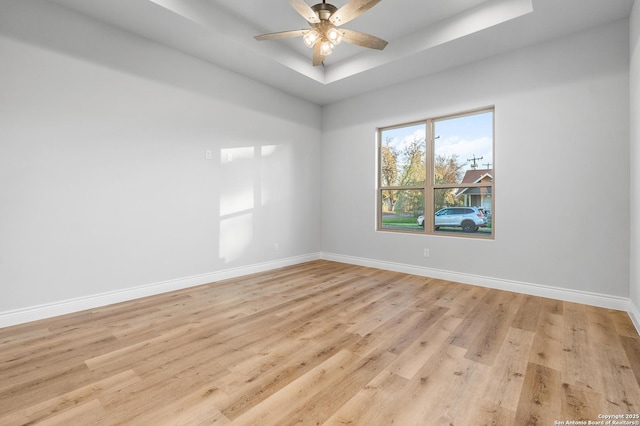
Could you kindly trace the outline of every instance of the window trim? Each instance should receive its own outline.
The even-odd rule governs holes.
[[[496,235],[495,218],[495,120],[496,107],[492,105],[461,112],[376,128],[377,161],[376,180],[376,231],[406,234],[471,238],[486,240],[494,240]],[[492,157],[493,165],[490,183],[457,183],[435,184],[435,122],[492,112]],[[425,151],[426,159],[425,169],[426,174],[424,186],[420,185],[404,186],[382,186],[383,179],[382,174],[382,133],[385,131],[422,124],[426,127],[425,143],[426,147]],[[440,189],[461,188],[489,188],[491,195],[491,233],[487,235],[475,233],[454,232],[435,230],[435,214],[434,195],[436,190]],[[382,193],[387,190],[422,190],[424,198],[424,225],[422,230],[410,230],[383,228],[382,217]]]

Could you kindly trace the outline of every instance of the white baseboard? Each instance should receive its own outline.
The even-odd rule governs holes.
[[[631,319],[635,326],[636,330],[640,333],[640,312],[636,306],[631,302],[630,301],[628,312]]]
[[[56,302],[22,309],[0,312],[0,328],[113,304],[228,279],[266,271],[320,259],[376,268],[474,285],[508,291],[624,311],[628,312],[636,328],[640,333],[640,311],[626,298],[515,281],[487,277],[398,263],[327,253],[317,253],[213,272],[205,274],[139,286],[127,289]]]
[[[0,328],[67,314],[137,299],[223,280],[271,270],[319,259],[319,254],[309,254],[241,267],[222,270],[204,274],[171,280],[110,292],[66,300],[10,311],[0,312]]]
[[[404,264],[326,253],[322,253],[321,258],[327,260],[370,267],[451,281],[495,289],[583,304],[628,312],[634,322],[636,329],[640,330],[640,314],[635,317],[631,310],[632,306],[629,298],[627,298],[555,287],[475,275]]]

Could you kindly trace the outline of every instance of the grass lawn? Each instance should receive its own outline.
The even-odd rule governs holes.
[[[386,218],[382,220],[382,224],[383,228],[399,229],[414,230],[420,230],[423,228],[418,225],[415,218]]]

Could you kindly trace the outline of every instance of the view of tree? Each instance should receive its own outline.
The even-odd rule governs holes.
[[[402,169],[399,175],[399,186],[406,186],[421,185],[425,184],[426,174],[425,138],[416,138],[407,145],[400,154],[400,164],[402,165]]]
[[[454,154],[450,156],[437,155],[435,159],[435,170],[434,175],[436,184],[456,184],[462,181],[464,163],[460,164],[458,161],[458,155]],[[461,203],[455,197],[458,188],[451,188],[453,189],[439,190],[435,191],[434,198],[434,203],[435,211],[448,206],[454,206]]]
[[[426,176],[425,138],[414,137],[413,140],[400,149],[393,145],[393,141],[388,138],[381,146],[381,173],[382,185],[387,187],[400,186],[412,186],[424,184]],[[383,195],[383,201],[388,211],[395,211],[414,212],[423,209],[424,195],[422,191],[412,191],[384,190]]]
[[[453,154],[450,156],[438,155],[435,159],[435,184],[445,184],[452,183],[456,184],[460,182],[463,176],[463,171],[464,163],[458,163],[458,154]]]
[[[424,185],[426,177],[426,150],[425,139],[414,137],[413,141],[406,145],[400,156],[400,160],[403,167],[399,177],[401,187],[402,186]],[[400,192],[395,210],[407,213],[411,212],[417,216],[417,212],[424,211],[424,191],[409,190]]]
[[[393,141],[388,138],[381,146],[381,171],[382,187],[394,187],[419,186],[425,184],[426,172],[426,152],[425,139],[415,137],[413,141],[409,142],[400,150],[393,145]],[[420,212],[424,211],[424,192],[415,190],[384,190],[382,196],[387,211]],[[458,155],[453,154],[449,156],[439,155],[435,157],[434,168],[435,184],[458,184],[462,179],[464,163],[460,163]],[[436,191],[435,205],[436,210],[446,206],[451,206],[459,204],[455,197],[456,189]]]
[[[381,147],[381,174],[382,186],[386,187],[395,186],[397,182],[398,172],[397,160],[398,154],[394,146],[390,146],[390,142],[388,139],[385,144]],[[388,211],[393,211],[397,200],[396,191],[385,190],[382,195]]]

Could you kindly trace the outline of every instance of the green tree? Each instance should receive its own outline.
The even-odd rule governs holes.
[[[462,164],[458,163],[458,154],[454,154],[449,157],[442,155],[435,156],[435,183],[438,184],[458,183],[462,180],[464,163]]]
[[[426,178],[426,144],[424,138],[415,137],[412,141],[408,143],[400,150],[394,145],[392,139],[388,139],[381,145],[381,184],[385,187],[424,186]],[[424,211],[424,190],[383,190],[382,197],[386,211],[393,212],[398,211],[415,213]],[[464,163],[460,164],[456,154],[449,156],[439,155],[435,157],[434,166],[435,184],[458,184],[462,179]],[[457,205],[458,201],[455,197],[457,188],[435,190],[434,204],[437,210],[445,206]]]
[[[413,141],[406,145],[401,154],[402,170],[400,177],[400,186],[411,186],[422,185],[425,183],[426,175],[426,152],[425,139],[416,137]]]
[[[414,137],[413,141],[407,144],[402,151],[400,156],[402,167],[399,179],[401,186],[421,186],[425,184],[426,176],[426,146],[424,138]],[[424,191],[420,190],[405,190],[400,193],[398,202],[403,212],[413,212],[417,217],[417,213],[424,211]]]
[[[394,146],[390,145],[391,141],[387,139],[381,148],[381,181],[382,186],[387,187],[396,186],[398,182],[398,153]],[[397,191],[385,190],[382,192],[383,202],[387,207],[387,211],[394,211],[397,200]]]
[[[435,157],[434,174],[436,184],[458,184],[462,180],[464,163],[460,164],[458,161],[458,155],[454,154],[450,156],[439,155]],[[447,189],[440,189],[435,191],[435,195],[434,206],[436,211],[447,206],[453,206],[459,204],[459,200],[455,198],[458,188],[451,188]]]

